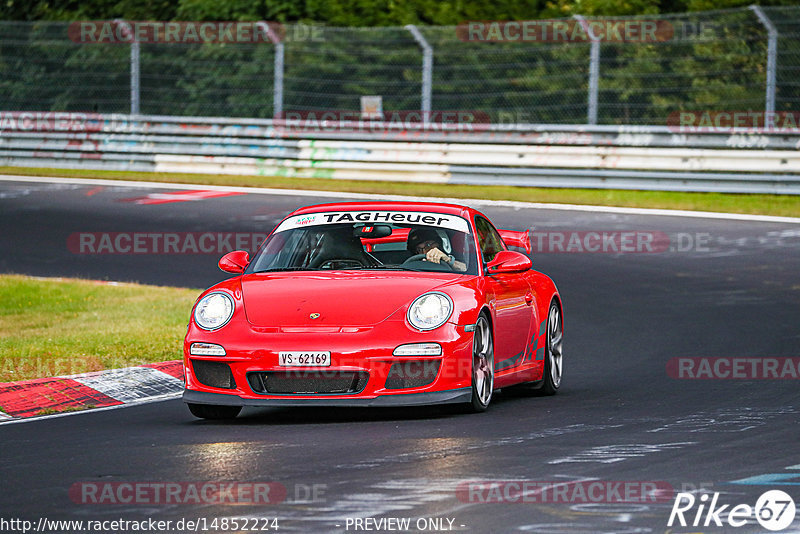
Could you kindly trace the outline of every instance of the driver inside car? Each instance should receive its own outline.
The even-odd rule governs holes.
[[[413,255],[423,254],[425,257],[423,261],[427,261],[438,264],[443,262],[450,266],[454,271],[464,272],[467,269],[466,264],[455,259],[455,256],[449,255],[442,251],[443,247],[442,240],[439,235],[435,230],[428,228],[415,228],[410,231],[407,240],[407,250]]]

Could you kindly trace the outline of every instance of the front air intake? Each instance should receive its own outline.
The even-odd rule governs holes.
[[[191,360],[195,378],[202,384],[209,387],[228,389],[235,389],[236,385],[229,364],[215,361],[195,360]]]
[[[248,382],[255,393],[262,394],[355,394],[363,390],[367,383],[369,374],[365,372],[345,371],[318,371],[293,370],[289,371],[261,372],[252,372],[247,374]]]
[[[388,389],[406,389],[426,386],[432,383],[438,374],[440,364],[440,360],[412,360],[393,363],[389,371],[385,387]]]

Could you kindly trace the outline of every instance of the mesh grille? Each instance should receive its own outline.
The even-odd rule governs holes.
[[[425,386],[431,384],[435,379],[438,374],[440,364],[440,360],[423,360],[419,361],[411,361],[397,362],[393,363],[390,369],[386,383],[386,389],[405,389]]]
[[[227,389],[233,389],[236,387],[235,382],[228,364],[222,362],[198,360],[192,360],[192,365],[196,379],[203,385],[211,387]]]
[[[248,373],[248,381],[254,392],[265,394],[336,394],[357,393],[363,390],[367,383],[369,375],[365,372],[341,371],[301,371],[256,372]]]

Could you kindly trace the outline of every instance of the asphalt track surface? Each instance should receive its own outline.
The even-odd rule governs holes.
[[[466,415],[448,407],[403,409],[247,409],[232,423],[196,421],[179,399],[124,408],[0,426],[0,518],[95,520],[278,518],[281,532],[357,532],[353,519],[410,518],[413,533],[420,518],[450,518],[454,532],[631,533],[666,532],[673,498],[655,502],[586,502],[572,492],[554,502],[480,502],[487,492],[465,497],[456,491],[467,481],[520,481],[570,484],[579,481],[656,482],[700,495],[719,492],[719,504],[754,504],[763,491],[780,488],[800,503],[800,389],[797,380],[691,380],[670,378],[666,364],[673,357],[800,357],[800,225],[621,214],[479,206],[499,227],[554,232],[593,231],[650,231],[668,234],[672,249],[654,253],[534,253],[534,267],[554,277],[563,296],[565,324],[565,372],[563,388],[554,398],[498,393],[486,414]],[[166,204],[139,204],[121,201],[163,191],[134,188],[0,182],[0,271],[43,276],[74,276],[202,288],[224,278],[215,266],[219,254],[79,254],[67,247],[70,234],[86,232],[268,232],[285,214],[299,206],[330,200],[324,197],[245,195]],[[198,504],[87,504],[68,491],[77,483],[206,482],[280,483],[288,491],[284,502],[264,505]],[[741,528],[703,526],[672,527],[672,532],[769,532],[753,520]],[[785,532],[800,532],[800,512],[792,525]],[[685,514],[691,524],[698,506]]]

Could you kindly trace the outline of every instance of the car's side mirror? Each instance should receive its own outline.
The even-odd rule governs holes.
[[[237,274],[242,274],[249,263],[249,255],[247,251],[236,250],[238,251],[233,251],[226,254],[219,260],[218,265],[221,270],[225,272]]]
[[[512,246],[524,249],[526,253],[530,254],[532,249],[531,246],[529,231],[520,231],[504,230],[500,229],[498,231],[502,239],[507,246]]]
[[[512,273],[523,272],[532,268],[532,263],[529,257],[521,253],[513,251],[502,251],[497,253],[493,260],[487,264],[487,270],[488,274]]]

